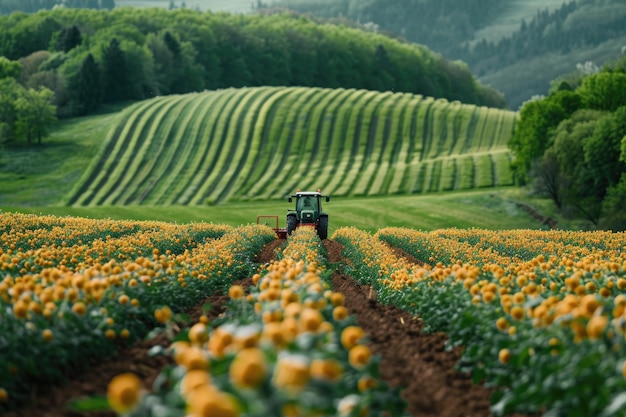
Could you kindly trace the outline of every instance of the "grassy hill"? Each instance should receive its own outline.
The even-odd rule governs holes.
[[[117,205],[203,205],[235,200],[268,200],[281,198],[299,189],[323,189],[327,193],[339,196],[362,196],[410,194],[512,185],[507,144],[512,134],[517,115],[513,112],[423,97],[419,95],[349,89],[330,89],[295,87],[255,87],[160,97],[134,104],[110,120],[109,132],[102,139],[101,151],[70,193],[63,200],[64,204],[78,206]]]
[[[508,174],[504,146],[510,135],[507,125],[515,120],[516,113],[445,102],[412,95],[368,92],[363,90],[336,90],[264,87],[164,97],[110,109],[99,115],[61,121],[42,145],[37,147],[14,145],[0,148],[0,210],[100,218],[174,221],[178,222],[207,221],[236,225],[255,222],[257,215],[277,215],[283,228],[285,209],[290,206],[281,196],[303,186],[320,187],[333,198],[325,206],[331,217],[330,230],[349,225],[371,230],[386,226],[407,226],[429,230],[448,227],[475,227],[491,229],[546,228],[515,203],[521,201],[537,208],[542,214],[557,217],[548,200],[531,200],[515,188],[498,186]],[[181,190],[184,177],[181,173],[194,167],[193,155],[204,155],[194,147],[203,145],[207,151],[225,155],[221,169],[239,169],[236,174],[249,173],[247,182],[242,175],[220,174],[215,182],[195,181],[198,186],[212,185],[216,190],[232,179],[246,185],[232,188],[220,204],[206,206],[203,193],[198,205],[156,204],[151,193],[146,193],[140,204],[112,203],[114,195],[141,195],[139,183],[162,190],[161,195]],[[448,186],[405,193],[372,195],[355,190],[383,190],[382,184],[393,184],[435,184]],[[101,186],[86,180],[103,170],[105,163],[111,164],[103,177],[123,181],[125,186],[117,189],[106,181]],[[99,204],[66,206],[61,203],[91,195],[94,200],[101,188],[105,197]],[[228,150],[226,144],[232,147],[233,155],[254,152],[242,166]],[[293,186],[285,179],[289,169],[304,164],[300,176],[292,174]],[[246,133],[257,132],[255,146],[246,144]],[[317,182],[319,168],[334,184]],[[216,143],[199,131],[212,132]],[[120,153],[123,143],[136,144]],[[116,154],[107,149],[116,144],[120,146]],[[306,151],[306,146],[317,147],[317,153]],[[91,194],[77,192],[85,187],[92,190]],[[284,186],[275,195],[269,191]],[[371,163],[363,164],[366,154]],[[204,173],[212,172],[205,164]]]

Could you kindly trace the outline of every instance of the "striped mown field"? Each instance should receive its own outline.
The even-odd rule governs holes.
[[[99,154],[65,201],[66,205],[83,206],[114,205],[203,205],[229,201],[280,199],[298,189],[321,188],[328,194],[342,196],[364,196],[423,193],[500,186],[513,184],[509,163],[511,157],[507,144],[512,135],[517,116],[516,112],[469,105],[410,94],[347,89],[333,89],[294,87],[254,87],[161,97],[137,103],[122,111],[112,125]]]

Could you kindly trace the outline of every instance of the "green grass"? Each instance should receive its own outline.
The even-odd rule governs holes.
[[[324,210],[329,213],[330,222],[329,233],[342,226],[353,226],[370,231],[389,226],[409,227],[426,230],[455,227],[462,228],[474,227],[494,230],[528,228],[541,228],[540,224],[525,212],[515,206],[509,195],[515,190],[503,189],[478,190],[414,196],[358,197],[336,198],[332,196],[330,203],[324,203]],[[285,210],[293,205],[284,200],[272,201],[237,203],[226,203],[214,206],[199,207],[195,206],[126,206],[74,207],[45,206],[31,207],[19,207],[3,205],[0,209],[6,212],[17,212],[98,218],[168,221],[178,223],[201,222],[210,222],[236,226],[256,222],[256,215],[279,215],[279,227],[285,227]]]
[[[71,214],[82,206],[92,206],[83,213],[100,213],[104,216],[141,216],[153,213],[161,220],[188,221],[204,218],[205,211],[231,211],[231,204],[243,204],[254,209],[257,202],[274,201],[294,192],[296,188],[320,189],[343,201],[362,194],[385,199],[392,190],[394,196],[460,190],[463,186],[488,187],[503,185],[494,183],[490,153],[509,155],[504,143],[492,150],[478,153],[452,152],[442,148],[454,146],[453,135],[465,140],[473,107],[432,100],[413,95],[346,90],[271,87],[261,87],[172,96],[134,104],[127,110],[61,122],[42,146],[17,145],[4,148],[0,161],[0,208],[62,206],[71,201],[79,201],[73,208],[59,209],[58,213]],[[386,203],[377,209],[381,214],[372,215],[369,200],[360,200],[368,206],[362,216],[392,221],[411,211],[403,209],[392,215],[394,203]],[[467,169],[460,158],[477,158],[481,154],[486,162]],[[422,160],[424,145],[429,145],[440,158]],[[498,178],[507,176],[507,165],[505,157],[497,163]],[[429,105],[445,110],[426,117]],[[154,190],[158,199],[139,205]],[[194,202],[197,208],[168,207],[175,203],[178,207]],[[358,208],[346,207],[347,212],[360,216]],[[443,126],[432,126],[433,120],[440,120]],[[490,116],[502,121],[497,110]],[[437,142],[431,145],[425,138],[431,138]],[[419,217],[428,218],[434,216],[423,213]],[[492,144],[497,138],[485,138]],[[283,205],[276,213],[285,213]]]
[[[4,149],[0,148],[0,205],[8,204],[24,206],[40,206],[58,202],[71,191],[76,183],[98,153],[108,130],[118,113],[106,114],[60,121],[52,131],[51,136],[44,139],[42,145],[27,146],[21,143],[4,145]]]

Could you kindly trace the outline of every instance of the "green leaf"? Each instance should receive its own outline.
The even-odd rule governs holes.
[[[82,397],[72,400],[68,404],[68,408],[73,411],[78,412],[110,411],[111,409],[108,400],[106,396],[93,396],[91,397]]]
[[[617,415],[620,410],[623,413],[626,406],[626,393],[622,392],[613,398],[611,402],[603,411],[600,415],[600,417],[609,417]]]

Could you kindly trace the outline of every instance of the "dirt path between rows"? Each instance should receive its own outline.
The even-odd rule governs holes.
[[[345,296],[345,304],[351,314],[356,315],[358,324],[363,328],[369,339],[369,345],[374,354],[380,355],[382,359],[380,366],[381,377],[392,387],[405,387],[402,394],[408,405],[408,412],[414,417],[481,417],[490,416],[489,391],[480,385],[474,384],[468,374],[458,372],[454,368],[460,357],[460,348],[447,352],[445,345],[447,338],[445,334],[439,333],[430,334],[422,333],[423,324],[419,319],[397,308],[378,303],[371,295],[370,287],[358,285],[354,280],[338,271],[332,274],[332,283],[335,291],[341,291]],[[328,240],[324,242],[330,263],[344,262],[342,255],[342,244]]]

